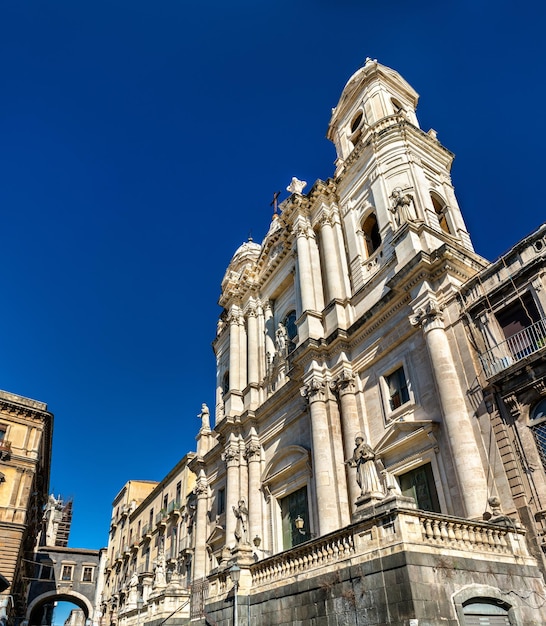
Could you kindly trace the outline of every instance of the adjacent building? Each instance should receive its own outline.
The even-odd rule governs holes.
[[[416,118],[417,92],[396,72],[369,58],[346,84],[327,131],[338,155],[332,178],[310,186],[294,177],[262,243],[247,241],[235,253],[222,282],[221,313],[214,345],[217,363],[216,401],[211,414],[203,404],[196,453],[189,455],[138,504],[123,492],[115,500],[101,610],[103,626],[148,623],[246,624],[387,624],[422,626],[437,624],[542,624],[546,591],[543,578],[544,448],[544,230],[540,230],[493,265],[475,253],[450,178],[453,154],[440,143],[435,130],[422,131]],[[524,313],[501,312],[518,304]],[[172,491],[179,480],[182,499]]]
[[[0,609],[3,620],[11,620],[24,614],[28,580],[30,575],[32,555],[40,528],[43,508],[47,500],[51,457],[53,416],[47,409],[47,404],[0,390],[0,573],[10,583],[0,599]]]

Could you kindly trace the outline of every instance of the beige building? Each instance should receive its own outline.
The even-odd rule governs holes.
[[[437,624],[541,624],[545,588],[540,567],[539,530],[528,544],[523,526],[535,510],[524,505],[513,485],[499,430],[480,389],[486,383],[460,295],[476,277],[485,276],[491,264],[475,253],[449,177],[453,155],[439,143],[435,130],[421,131],[416,115],[418,94],[398,73],[370,59],[349,80],[333,113],[327,133],[337,152],[335,173],[306,191],[306,183],[294,177],[261,245],[248,240],[236,252],[222,281],[221,314],[214,343],[217,371],[214,423],[203,405],[196,454],[187,461],[196,478],[185,531],[192,540],[173,553],[168,517],[150,541],[173,559],[169,573],[159,551],[154,559],[146,543],[139,543],[134,557],[118,555],[112,534],[109,567],[117,567],[116,579],[103,592],[103,623],[132,626],[162,618],[172,623],[261,624],[387,624],[422,626]],[[143,525],[152,502],[156,513],[158,488],[129,517],[132,529],[138,517]]]
[[[193,523],[195,504],[193,493],[196,479],[187,466],[193,455],[183,458],[160,483],[149,481],[129,481],[114,499],[108,546],[102,563],[101,586],[98,590],[102,624],[126,623],[128,615],[133,617],[140,603],[146,602],[148,619],[168,615],[183,605],[188,605],[191,580],[191,555],[193,551]],[[170,586],[167,593],[167,579]]]
[[[0,610],[6,619],[12,620],[16,616],[24,615],[27,582],[29,577],[29,564],[24,559],[31,558],[41,522],[42,509],[47,500],[51,455],[53,415],[47,411],[47,404],[0,390],[0,573],[11,583],[0,598]]]

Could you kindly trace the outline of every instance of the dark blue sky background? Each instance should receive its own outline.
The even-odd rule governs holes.
[[[421,95],[418,116],[423,129],[435,128],[442,143],[457,155],[453,171],[455,188],[477,251],[492,260],[545,220],[542,193],[546,124],[544,110],[545,10],[542,4],[469,0],[455,2],[262,1],[43,1],[4,0],[0,5],[0,207],[2,242],[2,297],[0,336],[0,388],[47,402],[55,417],[51,489],[76,500],[71,545],[97,548],[106,544],[111,501],[127,479],[161,479],[183,454],[194,448],[201,402],[214,406],[215,364],[211,346],[215,333],[221,279],[233,252],[251,234],[260,242],[270,223],[272,192],[285,188],[293,175],[310,182],[332,175],[335,152],[325,135],[330,115],[348,78],[369,56],[399,71]]]

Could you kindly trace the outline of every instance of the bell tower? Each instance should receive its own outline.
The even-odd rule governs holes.
[[[450,173],[454,155],[439,143],[435,130],[421,131],[416,114],[418,94],[397,72],[370,58],[347,82],[337,106],[333,109],[327,136],[335,145],[337,154],[335,178],[347,236],[353,282],[357,287],[367,280],[365,267],[373,269],[376,253],[381,246],[381,256],[388,254],[390,243],[396,248],[400,264],[421,250],[429,252],[447,243],[473,253],[473,247],[455,195]],[[411,230],[409,238],[401,236]]]

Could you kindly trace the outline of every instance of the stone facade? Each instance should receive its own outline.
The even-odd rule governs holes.
[[[435,131],[421,131],[416,116],[417,94],[398,73],[370,59],[348,81],[330,121],[328,136],[338,151],[333,178],[316,182],[306,194],[306,183],[294,177],[262,243],[246,242],[235,253],[222,282],[221,314],[214,343],[217,371],[214,423],[203,405],[196,453],[187,463],[195,477],[191,539],[186,550],[180,551],[164,584],[180,584],[185,571],[189,606],[172,599],[173,618],[228,626],[236,615],[240,624],[374,624],[418,625],[481,623],[540,624],[546,591],[536,557],[541,557],[537,539],[530,555],[523,526],[527,519],[513,489],[500,450],[489,445],[495,429],[483,397],[481,371],[460,294],[491,266],[473,250],[449,175],[453,155],[439,143]],[[103,625],[154,624],[158,614],[139,577],[133,608],[112,604],[112,591],[104,593],[104,604],[115,607]],[[168,544],[166,525],[151,534],[158,546]],[[127,568],[123,585],[131,586]]]
[[[0,602],[0,610],[8,621],[24,615],[25,604],[29,575],[27,559],[31,559],[37,536],[40,529],[42,509],[47,500],[51,455],[53,415],[47,411],[47,404],[0,390],[0,573],[11,583]]]

